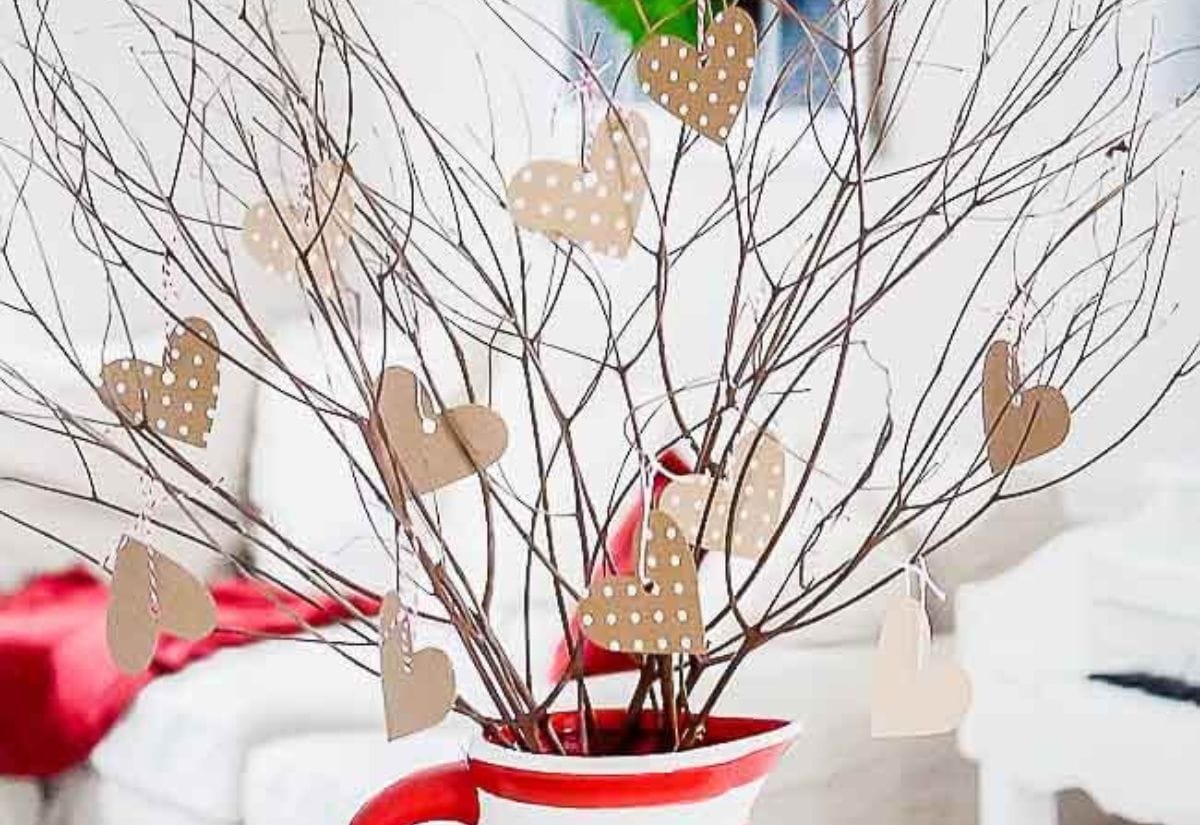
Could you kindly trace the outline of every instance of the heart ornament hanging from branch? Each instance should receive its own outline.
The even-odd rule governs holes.
[[[1069,406],[1061,391],[1054,387],[1043,385],[1021,389],[1022,380],[1012,344],[999,339],[991,344],[985,356],[982,391],[984,424],[990,465],[994,473],[1001,474],[1015,466],[1050,452],[1064,443],[1069,434],[1071,419]]]
[[[597,251],[612,257],[623,257],[628,253],[647,190],[645,174],[649,163],[649,132],[644,118],[635,112],[609,113],[597,127],[585,168],[558,160],[535,160],[519,170],[508,185],[508,203],[511,214],[518,225],[553,237],[564,237],[590,251]]]
[[[785,452],[779,441],[768,431],[756,431],[743,435],[736,445],[730,471],[725,479],[718,480],[706,475],[690,475],[674,480],[665,487],[660,498],[660,508],[677,523],[690,543],[714,552],[731,551],[734,555],[753,559],[762,555],[777,527],[782,509],[785,478]],[[704,521],[704,536],[699,534]]]
[[[655,510],[649,514],[647,539],[637,538],[642,555],[637,569],[644,570],[645,581],[639,576],[613,576],[598,579],[581,602],[578,609],[583,633],[593,642],[610,651],[638,654],[699,654],[705,651],[704,628],[697,583],[697,572],[691,549],[674,521],[661,511]]]
[[[107,644],[113,660],[124,673],[141,673],[150,663],[154,654],[159,632],[164,631],[192,641],[207,637],[216,627],[216,610],[213,598],[206,586],[186,569],[148,545],[129,536],[124,536],[116,552],[107,617]]]
[[[637,74],[643,91],[684,123],[719,144],[725,142],[745,101],[757,55],[757,35],[754,20],[745,10],[735,7],[718,14],[706,33],[703,51],[698,51],[689,44],[677,38],[665,35],[649,37],[638,53]]]
[[[885,616],[874,658],[871,703],[871,729],[873,738],[925,736],[949,732],[957,727],[970,705],[971,689],[966,673],[953,661],[933,657],[931,628],[924,607],[919,600],[905,594],[894,599]]]
[[[312,192],[305,203],[264,200],[251,206],[244,217],[243,236],[245,245],[252,258],[269,271],[283,274],[289,281],[298,277],[306,281],[309,269],[319,290],[326,293],[332,292],[342,271],[342,261],[352,233],[355,204],[352,183],[347,166],[331,160],[320,163],[312,173]]]
[[[436,648],[425,648],[414,652],[409,618],[404,615],[398,594],[394,590],[385,596],[380,611],[381,669],[387,731],[389,740],[411,735],[439,724],[449,713],[455,702],[457,691],[452,663],[446,653]]]
[[[208,321],[190,316],[171,332],[159,365],[133,359],[122,359],[105,364],[102,369],[100,395],[105,404],[131,426],[151,430],[163,436],[199,447],[205,446],[215,418],[219,381],[219,353],[215,333]]]
[[[376,388],[376,407],[364,427],[364,433],[376,464],[394,501],[399,507],[407,488],[418,494],[427,493],[480,472],[500,458],[507,447],[508,435],[504,420],[489,408],[479,405],[456,406],[438,414],[427,413],[432,407],[428,395],[420,388],[416,375],[404,367],[391,367],[385,370]]]

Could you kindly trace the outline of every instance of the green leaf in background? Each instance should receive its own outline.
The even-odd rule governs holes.
[[[671,35],[695,44],[697,7],[695,0],[585,0],[591,5],[603,12],[617,29],[627,34],[636,48],[649,33]],[[716,0],[710,3],[715,12],[724,6],[723,0]]]

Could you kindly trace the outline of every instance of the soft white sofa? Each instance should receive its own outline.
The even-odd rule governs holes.
[[[974,684],[974,705],[958,734],[961,748],[979,763],[981,792],[980,825],[994,825],[1017,821],[1034,825],[1063,822],[1053,807],[1055,792],[1068,788],[1084,788],[1102,809],[1138,822],[1192,823],[1200,816],[1194,767],[1200,754],[1200,716],[1192,704],[1088,679],[1090,673],[1151,674],[1195,684],[1200,678],[1197,638],[1200,616],[1195,595],[1200,584],[1200,555],[1196,541],[1200,476],[1194,471],[1158,478],[1161,491],[1137,516],[1091,524],[1062,533],[1012,570],[989,581],[962,588],[957,601],[961,658]]]

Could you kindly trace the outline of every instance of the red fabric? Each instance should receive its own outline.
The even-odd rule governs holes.
[[[37,777],[53,775],[82,762],[143,688],[158,676],[174,672],[225,647],[240,646],[256,640],[252,633],[283,634],[299,631],[298,618],[312,625],[326,624],[345,617],[346,609],[331,599],[315,599],[316,605],[245,579],[229,579],[210,586],[217,605],[218,631],[195,643],[167,635],[161,636],[153,663],[144,674],[124,675],[107,653],[106,622],[108,586],[81,568],[37,577],[13,595],[0,595],[0,774]],[[366,599],[356,605],[369,613],[378,607]]]
[[[634,573],[636,559],[634,542],[643,517],[643,497],[641,491],[617,528],[609,534],[608,551],[617,576]],[[581,660],[582,671],[587,677],[639,670],[639,662],[631,655],[613,652],[584,639]],[[561,639],[555,649],[548,675],[556,683],[567,674],[571,665],[570,648],[566,639]],[[659,457],[660,466],[673,475],[684,475],[692,472],[692,465],[674,451],[668,451]],[[653,482],[653,498],[655,502],[671,478],[661,473],[656,473]],[[572,639],[581,639],[578,616],[571,621]],[[611,568],[607,569],[598,564],[593,579],[613,572]]]

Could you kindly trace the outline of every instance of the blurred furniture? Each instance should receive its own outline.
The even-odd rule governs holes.
[[[1194,704],[1088,678],[1098,674],[1129,674],[1173,680],[1178,684],[1200,684],[1200,569],[1195,476],[1175,478],[1140,514],[1122,522],[1078,528],[1054,539],[1019,567],[989,582],[962,588],[956,605],[961,657],[971,675],[975,696],[973,708],[959,735],[963,751],[979,762],[980,825],[1052,825],[1058,820],[1054,792],[1073,787],[1086,791],[1105,811],[1139,821],[1178,825],[1200,822],[1200,797],[1195,790],[1195,766],[1200,763],[1200,709]]]

